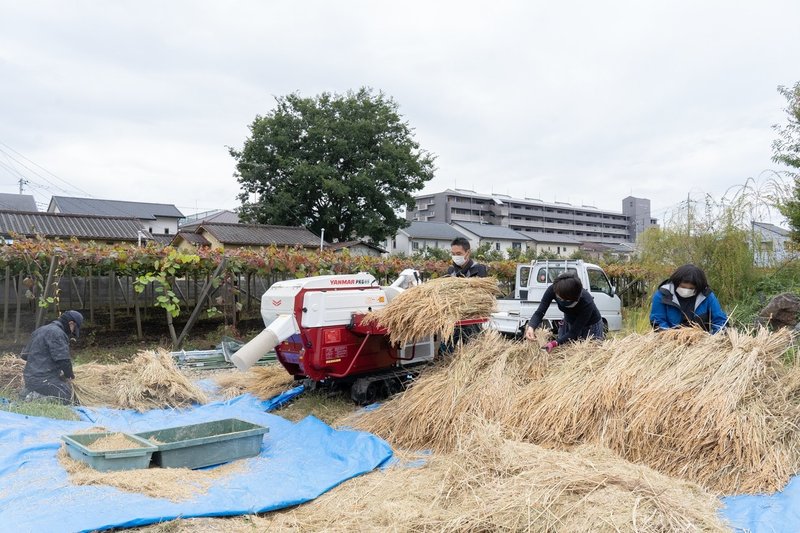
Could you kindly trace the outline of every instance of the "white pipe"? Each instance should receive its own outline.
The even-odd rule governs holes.
[[[272,322],[267,328],[231,355],[230,359],[239,370],[244,372],[254,365],[261,357],[273,350],[276,346],[297,332],[293,315],[280,315],[277,319]]]

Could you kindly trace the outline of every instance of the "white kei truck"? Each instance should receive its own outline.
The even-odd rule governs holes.
[[[550,286],[557,276],[565,272],[573,272],[577,274],[583,285],[591,294],[602,317],[605,331],[616,331],[622,327],[621,301],[606,274],[598,265],[587,263],[582,260],[541,260],[525,264],[517,264],[516,281],[513,298],[499,299],[497,303],[498,311],[492,314],[489,326],[505,334],[517,337],[523,335],[528,321],[539,305],[546,289]],[[563,318],[563,314],[553,301],[543,319],[542,327],[557,330]]]

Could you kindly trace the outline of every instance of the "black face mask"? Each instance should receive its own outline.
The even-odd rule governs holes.
[[[576,301],[563,300],[559,298],[556,298],[557,303],[562,307],[569,308],[575,307],[578,303],[577,299]]]

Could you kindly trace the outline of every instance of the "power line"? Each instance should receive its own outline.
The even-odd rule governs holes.
[[[60,177],[29,158],[4,142],[0,141],[0,145],[4,146],[8,149],[27,161],[39,168],[48,174],[71,188],[91,197],[92,195]],[[63,189],[61,190],[65,192],[69,192]],[[59,189],[61,187],[55,186]],[[44,177],[40,176],[47,181]],[[4,151],[1,148],[0,151]]]

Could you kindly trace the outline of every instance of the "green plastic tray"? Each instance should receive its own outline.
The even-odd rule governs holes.
[[[193,469],[229,462],[237,459],[259,455],[264,434],[268,432],[269,428],[233,418],[210,422],[181,426],[135,434],[146,441],[152,438],[156,441],[151,441],[158,449],[153,456],[153,462],[159,466],[173,468],[183,467]]]
[[[63,435],[62,439],[66,444],[66,448],[69,456],[76,460],[86,463],[93,468],[99,471],[112,471],[148,468],[153,455],[158,448],[148,441],[134,435],[122,433],[126,438],[137,445],[117,450],[103,451],[94,451],[87,447],[100,438],[120,432],[99,432],[81,434]]]

